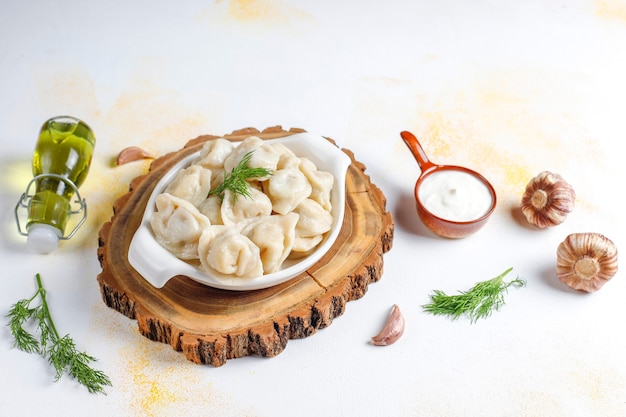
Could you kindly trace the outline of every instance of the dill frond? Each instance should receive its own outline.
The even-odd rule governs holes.
[[[55,370],[55,381],[59,380],[66,371],[79,382],[86,387],[90,393],[103,393],[104,386],[112,386],[110,379],[101,371],[93,369],[88,364],[96,359],[83,352],[77,351],[74,341],[68,335],[60,337],[49,310],[46,298],[46,293],[40,275],[36,274],[38,289],[31,298],[20,300],[11,307],[7,315],[9,319],[8,325],[14,338],[14,346],[19,349],[28,353],[38,353],[49,361]],[[24,328],[26,324],[33,321],[39,331],[39,340]],[[42,303],[32,308],[31,303],[38,297]]]
[[[251,195],[248,180],[255,178],[261,178],[272,174],[270,169],[258,167],[252,168],[248,166],[253,154],[253,150],[244,155],[238,165],[229,172],[225,174],[223,182],[217,187],[209,192],[209,195],[217,195],[220,199],[224,199],[224,193],[227,189],[231,191],[233,195],[233,202],[235,204],[239,195],[249,198]]]
[[[442,291],[436,289],[430,296],[431,302],[422,306],[423,310],[428,313],[435,315],[445,315],[450,317],[455,320],[464,315],[468,315],[472,324],[480,319],[489,317],[493,311],[498,311],[505,303],[504,296],[510,286],[524,287],[527,283],[522,279],[518,278],[505,283],[504,278],[512,269],[511,267],[500,275],[492,279],[478,283],[468,291],[463,291],[455,295],[449,295]]]

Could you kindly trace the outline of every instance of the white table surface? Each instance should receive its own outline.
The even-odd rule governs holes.
[[[496,416],[626,416],[626,339],[624,335],[626,278],[621,270],[601,291],[587,295],[569,290],[555,277],[556,247],[571,232],[599,232],[621,247],[626,244],[623,189],[626,172],[621,146],[626,138],[626,2],[615,0],[577,1],[310,1],[262,0],[160,1],[3,1],[0,14],[0,157],[1,189],[0,370],[0,415],[131,416]],[[277,125],[300,128],[332,138],[365,164],[373,182],[383,190],[396,225],[393,247],[384,257],[384,276],[327,328],[306,339],[289,341],[285,351],[273,359],[250,357],[229,361],[221,367],[195,365],[166,345],[150,341],[138,333],[137,323],[103,305],[96,278],[101,270],[96,254],[98,229],[112,216],[112,202],[127,191],[129,180],[149,169],[146,161],[115,167],[113,161],[120,149],[133,144],[160,156],[201,134],[224,134],[245,127],[264,128]],[[38,129],[45,118],[67,113],[86,120],[97,134],[96,153],[88,179],[80,189],[89,207],[89,219],[73,239],[48,256],[31,253],[16,229],[12,210],[31,177],[30,164]],[[494,183],[499,199],[498,209],[482,231],[464,240],[444,240],[429,233],[417,218],[412,193],[420,169],[398,134],[405,129],[417,134],[432,161],[476,168]],[[55,383],[53,372],[42,358],[13,349],[5,315],[14,302],[35,292],[35,273],[42,274],[57,327],[98,360],[95,366],[108,374],[113,382],[106,395],[93,395],[67,376]],[[528,287],[510,290],[502,310],[477,323],[427,315],[421,308],[434,288],[454,293],[508,269],[527,280]],[[577,191],[576,208],[562,225],[548,230],[531,229],[519,218],[518,204],[528,179],[545,169],[561,174]],[[368,340],[379,331],[393,303],[400,306],[407,322],[404,337],[390,347],[373,347]]]

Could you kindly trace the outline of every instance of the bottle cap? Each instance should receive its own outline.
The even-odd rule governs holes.
[[[36,252],[44,254],[50,253],[58,248],[58,243],[61,236],[60,231],[56,228],[47,224],[34,224],[28,228],[27,245]]]

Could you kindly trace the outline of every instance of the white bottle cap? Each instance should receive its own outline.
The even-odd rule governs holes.
[[[56,228],[47,224],[34,224],[28,228],[27,245],[36,252],[44,254],[50,253],[58,248],[58,243],[61,236],[60,231]]]

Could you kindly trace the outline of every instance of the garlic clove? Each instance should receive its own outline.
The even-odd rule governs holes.
[[[556,272],[559,279],[571,288],[587,292],[593,292],[598,290],[616,274],[618,269],[617,258],[617,248],[611,240],[598,233],[575,233],[569,235],[557,248],[557,265]]]
[[[135,146],[131,146],[124,149],[119,153],[116,161],[118,166],[131,162],[143,159],[155,159],[149,153],[141,148]]]
[[[394,304],[394,305],[385,324],[379,334],[371,338],[373,344],[377,346],[386,346],[394,343],[403,335],[405,326],[404,318],[398,306]]]
[[[529,181],[522,197],[521,205],[521,209],[528,222],[540,228],[545,228],[554,226],[562,223],[574,208],[576,196],[574,189],[558,174],[552,173],[548,171],[544,171]]]

